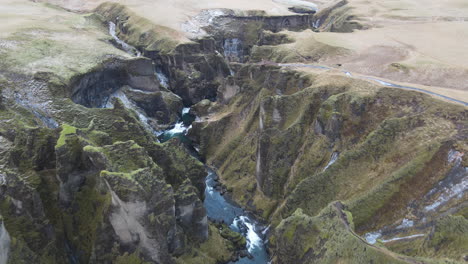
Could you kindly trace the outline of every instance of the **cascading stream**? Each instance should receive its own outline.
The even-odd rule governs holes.
[[[230,263],[243,264],[266,264],[269,260],[269,256],[266,250],[265,237],[268,228],[260,224],[253,216],[221,194],[216,188],[218,176],[212,169],[205,167],[208,174],[205,181],[206,185],[204,205],[206,209],[209,218],[216,221],[223,222],[233,230],[242,234],[247,239],[247,250],[251,256],[238,259],[238,261]],[[183,108],[182,117],[176,125],[171,129],[165,131],[159,138],[162,143],[176,137],[186,144],[194,151],[197,150],[190,144],[190,140],[185,136],[191,127],[191,123],[195,120],[195,117],[189,113],[190,108]]]
[[[137,57],[139,57],[141,56],[141,52],[139,51],[134,47],[130,45],[118,38],[116,30],[116,24],[112,22],[109,22],[109,33],[117,44],[119,45],[121,49],[122,49],[126,52]]]
[[[142,110],[138,107],[133,102],[129,100],[125,93],[120,89],[117,90],[117,91],[110,95],[108,99],[105,103],[103,107],[106,108],[112,108],[114,107],[113,98],[118,98],[123,103],[126,108],[134,110],[145,128],[156,136],[160,136],[160,132],[154,130],[154,128],[150,126],[148,122],[148,118],[143,110]]]

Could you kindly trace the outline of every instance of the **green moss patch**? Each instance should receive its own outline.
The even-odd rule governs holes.
[[[65,144],[65,142],[67,135],[74,134],[76,133],[77,129],[74,127],[67,124],[63,124],[61,128],[62,128],[61,133],[60,131],[60,136],[56,144],[56,148],[59,148]]]

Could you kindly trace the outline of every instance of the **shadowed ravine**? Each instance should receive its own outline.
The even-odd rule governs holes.
[[[240,263],[263,264],[268,263],[269,256],[266,250],[265,240],[265,236],[268,229],[257,221],[251,214],[240,207],[219,192],[216,188],[219,178],[214,170],[206,166],[206,170],[208,174],[205,181],[206,185],[205,194],[204,207],[206,208],[208,217],[213,221],[218,222],[223,222],[233,230],[242,234],[247,239],[247,249],[251,256],[242,258],[234,263]],[[195,148],[191,145],[191,141],[185,136],[195,118],[193,115],[189,114],[189,108],[184,108],[181,120],[176,124],[174,128],[167,130],[159,136],[160,141],[164,142],[174,138],[179,138],[195,156],[198,156]]]
[[[234,263],[244,263],[261,264],[268,263],[269,257],[266,248],[264,238],[268,229],[260,224],[253,217],[253,216],[237,205],[233,202],[229,200],[215,188],[219,178],[214,170],[206,167],[207,173],[204,206],[206,208],[208,217],[213,221],[223,223],[227,225],[233,230],[242,234],[247,239],[247,249],[250,255],[240,259]],[[189,150],[196,158],[200,159],[196,149],[192,144],[191,140],[186,137],[188,130],[190,130],[192,122],[195,121],[195,116],[189,113],[191,108],[183,108],[181,118],[172,128],[161,133],[157,133],[147,125],[147,118],[136,106],[132,104],[120,90],[111,95],[107,103],[106,107],[113,107],[110,98],[115,97],[121,99],[125,106],[136,111],[139,117],[146,128],[156,134],[159,134],[158,138],[161,142],[165,142],[173,138],[178,138]],[[117,43],[127,52],[134,55],[139,56],[139,52],[133,52],[137,50],[119,39],[115,34],[115,24],[109,22],[109,31]],[[167,87],[167,77],[162,73],[157,71],[156,74],[160,82],[161,86]]]

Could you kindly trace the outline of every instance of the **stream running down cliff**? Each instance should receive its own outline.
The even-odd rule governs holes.
[[[4,222],[0,219],[1,224],[0,225],[0,264],[5,264],[7,263],[10,245],[11,239],[10,241],[10,237],[6,229],[5,228]]]
[[[213,220],[219,222],[223,222],[233,230],[242,234],[247,239],[247,249],[250,254],[249,257],[240,258],[238,261],[229,263],[244,264],[266,264],[269,260],[269,256],[266,250],[265,237],[268,229],[257,221],[251,214],[240,207],[219,192],[216,188],[217,182],[219,178],[215,171],[206,166],[206,169],[208,174],[205,180],[206,184],[204,206],[206,208],[208,217]],[[182,114],[181,118],[172,129],[167,130],[159,136],[159,141],[164,142],[176,137],[186,144],[190,150],[196,152],[196,148],[192,146],[190,140],[185,136],[191,127],[191,123],[195,120],[195,116],[189,114],[190,108],[184,108]]]

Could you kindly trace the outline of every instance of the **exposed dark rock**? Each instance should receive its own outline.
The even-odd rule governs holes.
[[[295,7],[289,7],[288,9],[292,12],[302,14],[314,14],[318,11],[312,9],[298,6],[293,6]]]
[[[160,91],[158,82],[155,75],[151,60],[141,58],[131,60],[111,59],[90,72],[80,76],[76,76],[71,83],[71,89],[70,96],[74,102],[89,107],[104,107],[108,100],[109,96],[123,86],[128,85],[135,89],[138,89],[149,92],[153,92]]]
[[[184,229],[184,230],[193,240],[197,241],[202,242],[208,239],[208,221],[205,208],[204,209],[203,203],[198,196],[197,191],[190,183],[190,180],[187,179],[178,189],[176,193],[176,216],[180,224]]]
[[[182,111],[183,106],[181,98],[174,94],[170,92],[162,91],[150,92],[146,92],[128,87],[122,91],[127,95],[127,97],[134,102],[135,102],[136,106],[140,108],[145,112],[148,117],[156,119],[159,123],[168,124],[175,123],[179,118],[179,116]]]

